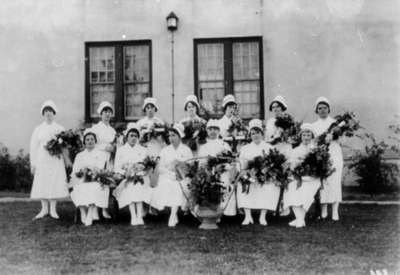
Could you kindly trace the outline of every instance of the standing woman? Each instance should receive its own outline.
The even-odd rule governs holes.
[[[287,142],[279,139],[282,135],[283,130],[275,125],[276,118],[283,115],[286,111],[288,106],[287,105],[284,98],[278,94],[269,105],[269,110],[274,115],[266,121],[266,131],[265,138],[266,142],[271,144],[283,154],[287,157],[289,156],[291,149],[291,145]]]
[[[288,224],[298,228],[305,226],[305,216],[309,208],[314,201],[314,197],[320,186],[320,179],[308,176],[303,176],[301,179],[301,185],[296,179],[290,182],[287,189],[284,194],[283,203],[284,210],[291,208],[295,215],[295,219]],[[304,123],[301,127],[301,144],[293,150],[289,161],[292,169],[302,162],[305,157],[310,151],[314,145],[315,131],[310,123]]]
[[[137,124],[140,130],[140,135],[142,136],[147,133],[151,132],[156,124],[162,125],[166,125],[163,121],[155,115],[159,109],[157,102],[157,98],[149,97],[144,100],[143,109],[144,114],[145,112],[145,116],[137,122]],[[149,155],[154,156],[158,156],[162,148],[165,147],[165,141],[163,138],[162,134],[155,136],[148,141],[146,145]]]
[[[260,210],[259,223],[262,225],[266,226],[267,224],[266,218],[267,210],[275,211],[279,200],[280,188],[273,182],[266,182],[264,183],[254,182],[250,184],[248,193],[243,192],[241,183],[238,186],[237,196],[238,202],[238,207],[244,209],[245,214],[245,218],[242,225],[246,225],[254,223],[251,214],[251,209],[256,209]],[[251,143],[244,146],[241,149],[239,157],[242,169],[246,169],[248,165],[248,162],[258,156],[262,156],[265,151],[266,155],[272,147],[263,140],[263,129],[261,120],[257,119],[252,119],[249,123],[249,127],[251,139]]]
[[[129,206],[131,217],[131,225],[144,225],[143,216],[143,203],[149,203],[151,195],[151,190],[149,178],[143,171],[138,171],[138,173],[142,174],[143,182],[128,182],[130,183],[121,182],[122,185],[117,188],[116,197],[120,208],[127,206]],[[140,164],[147,156],[147,149],[139,144],[140,132],[138,125],[135,123],[129,123],[125,132],[126,143],[117,150],[115,162],[115,171],[122,174],[125,174],[124,166],[135,165],[139,169],[142,164]]]
[[[73,167],[73,175],[72,179],[73,183],[73,190],[71,193],[71,198],[73,202],[80,210],[81,222],[87,226],[92,225],[95,213],[97,207],[106,208],[108,207],[109,199],[109,187],[102,187],[100,183],[95,181],[89,182],[85,182],[84,175],[79,179],[76,175],[77,173],[86,169],[94,170],[103,169],[106,162],[107,162],[106,155],[103,151],[99,150],[96,146],[97,139],[95,133],[90,129],[86,129],[83,138],[83,142],[85,146],[85,150],[77,154]]]
[[[224,114],[222,118],[218,121],[220,128],[220,133],[223,138],[225,138],[230,135],[229,134],[228,130],[232,124],[232,120],[235,119],[234,114],[237,108],[237,104],[234,96],[232,95],[226,95],[223,99],[223,101],[222,105]]]
[[[181,162],[191,159],[193,155],[190,149],[180,141],[184,136],[184,130],[182,124],[176,124],[171,128],[169,130],[169,139],[171,144],[162,149],[160,153],[160,157],[158,169],[160,174],[157,186],[153,189],[150,202],[151,206],[159,210],[162,210],[166,207],[170,207],[171,211],[168,224],[169,227],[175,227],[178,222],[177,212],[179,207],[185,204],[185,199],[181,183],[178,181],[176,173],[176,165]]]
[[[97,138],[97,143],[96,147],[104,153],[106,157],[107,161],[106,166],[111,169],[113,161],[111,158],[111,153],[115,151],[115,146],[112,144],[116,137],[116,132],[114,128],[110,124],[111,118],[114,112],[112,105],[108,101],[104,101],[100,103],[100,104],[97,110],[98,113],[101,117],[101,121],[100,121],[92,127],[92,130],[95,134]],[[102,210],[103,218],[110,219],[111,217],[106,208],[103,208]],[[96,208],[94,216],[94,219],[98,219],[98,212]]]
[[[57,124],[54,120],[57,112],[57,108],[54,102],[50,100],[44,102],[40,111],[44,119],[42,123],[34,129],[30,143],[30,156],[31,170],[34,175],[33,183],[30,197],[33,199],[41,199],[41,211],[34,217],[37,219],[44,217],[50,212],[50,216],[53,218],[58,219],[59,217],[56,210],[56,200],[63,198],[68,197],[67,181],[64,160],[62,157],[52,156],[45,148],[46,144],[64,129],[61,125]]]
[[[205,157],[210,156],[214,157],[224,151],[232,151],[229,145],[221,139],[219,138],[220,130],[220,125],[218,120],[210,119],[207,124],[207,142],[199,147],[198,157]],[[224,215],[229,216],[234,216],[237,214],[236,207],[236,198],[235,194],[230,192],[226,192],[223,198],[223,202],[222,202],[224,210]],[[221,175],[221,179],[224,185],[228,190],[235,187],[231,184],[230,173],[231,172],[227,171]]]
[[[343,156],[341,146],[337,140],[332,140],[332,135],[327,135],[327,141],[329,144],[329,152],[331,156],[332,165],[335,170],[326,180],[323,185],[323,187],[320,192],[321,208],[322,212],[321,214],[322,218],[326,218],[328,214],[328,204],[332,204],[332,220],[337,221],[339,220],[339,204],[342,200],[342,185],[341,185],[343,166]],[[329,116],[330,110],[330,105],[328,100],[324,97],[317,98],[315,105],[315,112],[319,117],[317,121],[312,124],[317,136],[317,137],[324,133],[336,120]]]
[[[193,121],[198,121],[202,123],[207,123],[204,119],[199,116],[200,106],[197,97],[194,95],[188,95],[185,100],[184,109],[186,113],[186,117],[180,120],[179,124],[183,124],[186,122],[190,121],[195,122]]]

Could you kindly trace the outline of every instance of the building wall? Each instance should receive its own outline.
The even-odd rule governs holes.
[[[314,100],[322,94],[331,100],[333,114],[347,110],[355,110],[364,126],[381,137],[387,136],[387,125],[395,120],[394,115],[399,113],[399,47],[400,41],[398,13],[400,4],[395,0],[328,0],[322,1],[300,0],[68,0],[3,0],[0,10],[0,61],[0,123],[2,127],[0,141],[14,151],[20,148],[28,149],[30,135],[33,129],[41,120],[39,109],[45,99],[52,98],[59,106],[58,121],[67,128],[76,127],[84,117],[84,42],[120,40],[151,39],[153,59],[153,95],[162,102],[160,116],[171,121],[171,73],[170,34],[167,30],[165,17],[172,10],[179,16],[179,28],[175,34],[175,57],[176,118],[183,116],[183,104],[185,96],[194,92],[193,75],[193,38],[245,36],[261,35],[263,39],[264,85],[266,108],[273,97],[278,94],[285,96],[289,105],[289,111],[299,119],[309,121],[316,119],[313,109]]]

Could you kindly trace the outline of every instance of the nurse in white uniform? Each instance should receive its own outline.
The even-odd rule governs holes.
[[[44,119],[42,123],[34,129],[30,142],[30,157],[31,171],[34,176],[32,188],[30,196],[33,199],[40,199],[41,203],[41,210],[35,217],[35,219],[42,218],[48,214],[53,218],[58,219],[59,217],[56,210],[56,200],[68,197],[67,181],[64,160],[62,156],[52,156],[45,148],[46,144],[58,134],[64,130],[62,126],[55,122],[55,116],[58,111],[54,102],[50,100],[43,103],[40,112]]]
[[[120,208],[127,206],[129,206],[131,217],[131,225],[144,225],[143,216],[143,203],[150,203],[151,191],[149,177],[145,173],[145,171],[142,171],[143,183],[139,182],[132,182],[126,183],[125,181],[121,182],[115,193]],[[147,149],[139,144],[140,130],[136,123],[129,123],[125,132],[126,142],[124,145],[118,148],[115,161],[115,172],[125,175],[126,171],[124,170],[127,165],[139,165],[148,156]]]
[[[291,207],[295,215],[295,219],[288,224],[297,228],[305,227],[305,216],[307,212],[314,200],[314,197],[321,184],[320,179],[308,176],[302,176],[300,187],[297,180],[294,180],[289,183],[288,188],[284,193],[283,204],[284,211]],[[289,162],[292,170],[293,169],[304,160],[305,157],[315,145],[314,142],[315,133],[311,124],[305,122],[301,127],[301,144],[297,147],[293,149]]]
[[[339,204],[342,200],[342,185],[343,157],[342,150],[340,144],[337,140],[332,140],[332,135],[327,135],[327,142],[330,142],[329,147],[329,152],[331,156],[332,165],[335,170],[324,182],[323,187],[320,192],[321,208],[322,213],[321,214],[322,218],[326,218],[328,215],[328,204],[332,204],[332,220],[336,221],[339,220]],[[316,133],[317,137],[327,131],[331,125],[336,120],[329,116],[330,110],[330,105],[328,99],[321,97],[317,99],[315,106],[315,111],[319,118],[312,125]]]
[[[176,171],[176,165],[181,162],[183,162],[193,157],[191,150],[180,141],[184,136],[184,130],[182,124],[175,124],[169,131],[169,139],[171,144],[161,150],[158,168],[159,170],[159,178],[157,186],[153,188],[150,203],[151,206],[159,210],[163,210],[165,207],[169,207],[171,210],[168,225],[170,227],[175,227],[178,222],[178,216],[177,214],[179,207],[185,204],[185,197],[181,183],[178,181]]]
[[[220,123],[216,120],[210,119],[207,124],[207,133],[208,135],[206,143],[200,146],[198,154],[198,157],[205,157],[210,156],[214,157],[224,151],[232,151],[229,145],[221,139],[219,139],[220,127]],[[231,216],[235,216],[237,213],[236,204],[237,206],[235,193],[230,177],[230,173],[231,172],[227,171],[221,175],[221,179],[228,191],[225,193],[221,207],[224,209],[224,215]],[[227,165],[228,170],[232,168],[231,165]]]
[[[279,198],[280,188],[272,181],[261,184],[257,182],[250,183],[249,192],[242,192],[242,186],[239,182],[237,193],[238,207],[244,209],[245,214],[245,218],[242,224],[243,225],[253,224],[253,220],[251,214],[251,209],[256,209],[260,210],[259,223],[265,226],[267,225],[266,216],[267,210],[274,211],[276,210]],[[251,143],[244,146],[241,149],[239,157],[242,169],[247,169],[248,162],[258,156],[262,156],[264,152],[268,154],[273,147],[263,140],[263,128],[261,120],[257,119],[254,119],[249,122],[249,127],[251,139]]]
[[[110,187],[102,187],[100,183],[95,181],[91,182],[84,182],[84,177],[77,178],[76,173],[84,169],[99,170],[104,168],[104,166],[107,161],[106,154],[95,146],[97,141],[95,133],[90,128],[85,130],[83,140],[85,146],[85,150],[77,154],[74,163],[71,181],[73,186],[73,190],[71,193],[71,198],[75,206],[79,207],[82,224],[83,223],[87,226],[91,226],[94,219],[93,217],[97,207],[104,208],[108,208]]]
[[[269,107],[269,111],[274,115],[266,121],[266,129],[265,138],[266,142],[270,143],[282,136],[281,135],[283,130],[275,125],[276,119],[278,117],[285,113],[288,107],[285,100],[282,96],[279,95],[274,98]],[[281,141],[273,145],[274,147],[287,157],[288,157],[291,151],[292,147],[287,141]]]
[[[151,132],[155,125],[156,124],[162,125],[166,124],[158,117],[156,115],[159,109],[157,102],[157,98],[149,97],[144,100],[144,103],[142,108],[145,116],[137,122],[138,126],[140,130],[140,135],[142,136],[147,133]],[[159,154],[162,148],[164,148],[166,145],[161,134],[159,136],[150,139],[145,145],[147,148],[149,155],[157,157]]]
[[[112,169],[114,159],[113,161],[111,158],[111,154],[116,149],[113,143],[116,137],[116,133],[115,129],[111,126],[110,122],[114,112],[113,106],[108,101],[104,101],[100,103],[100,104],[97,110],[98,114],[101,116],[101,120],[97,124],[93,125],[92,130],[95,134],[97,138],[97,143],[96,147],[100,150],[105,153],[107,161],[106,165],[102,168],[107,168]],[[106,208],[103,208],[102,210],[103,218],[110,219],[111,217]],[[98,211],[96,208],[94,215],[94,219],[98,219]]]
[[[223,99],[222,105],[224,113],[223,117],[218,121],[220,129],[220,133],[223,138],[225,138],[229,136],[228,128],[233,124],[232,119],[234,119],[234,114],[236,110],[237,106],[237,104],[234,96],[232,95],[226,95]]]

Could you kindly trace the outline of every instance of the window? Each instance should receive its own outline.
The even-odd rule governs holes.
[[[113,104],[115,110],[114,119],[117,121],[125,121],[136,120],[142,116],[142,105],[145,97],[151,96],[152,85],[151,62],[151,40],[142,40],[140,41],[106,42],[87,42],[85,46],[86,68],[86,121],[92,121],[98,119],[97,108],[102,101],[106,100]]]
[[[263,77],[262,58],[262,37],[246,37],[242,38],[194,39],[195,89],[196,95],[200,98],[205,108],[217,117],[223,115],[222,102],[223,97],[228,94],[234,94],[239,104],[240,115],[244,118],[264,117]]]

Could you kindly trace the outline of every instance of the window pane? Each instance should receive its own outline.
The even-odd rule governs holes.
[[[150,50],[149,45],[136,45],[134,46],[127,46],[123,47],[124,51],[124,84],[125,106],[125,117],[131,119],[136,119],[142,116],[142,106],[145,98],[150,95]]]
[[[211,113],[220,115],[223,113],[221,105],[224,94],[224,47],[223,43],[211,43],[207,44],[200,44],[197,46],[198,54],[198,92],[205,108],[207,108]]]
[[[133,84],[125,85],[124,90],[125,94],[126,110],[126,118],[138,118],[142,116],[142,107],[144,100],[149,94],[149,84],[145,83],[147,84]]]
[[[98,116],[97,109],[100,103],[105,100],[109,102],[114,105],[115,99],[115,90],[114,86],[115,78],[115,51],[114,47],[91,47],[89,50],[89,56],[90,64],[89,62],[90,78],[90,104],[91,108],[90,112],[92,117]]]
[[[99,105],[102,101],[107,101],[111,103],[114,107],[115,110],[115,98],[114,85],[106,84],[105,85],[101,84],[99,85],[92,85],[90,89],[91,107],[91,116],[94,117],[99,116],[97,113],[97,109]]]
[[[256,117],[260,117],[260,105],[259,101],[260,97],[260,82],[259,59],[259,50],[257,42],[241,42],[237,43],[233,43],[233,81],[234,79],[233,87],[235,95],[239,104],[241,116],[247,118]]]

